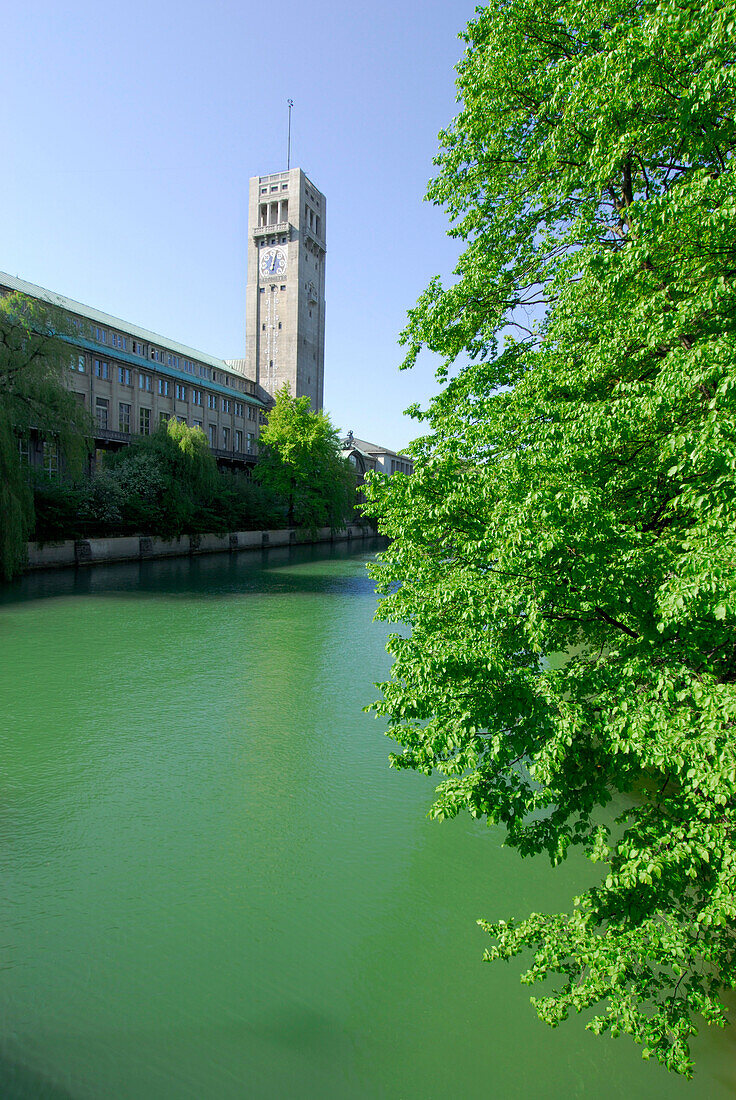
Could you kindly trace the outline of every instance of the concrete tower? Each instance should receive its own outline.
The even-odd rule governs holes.
[[[309,396],[313,410],[321,410],[323,404],[325,299],[324,288],[326,246],[326,200],[301,170],[297,169],[250,179],[246,305],[246,349],[245,372],[271,395],[286,382],[295,396]]]

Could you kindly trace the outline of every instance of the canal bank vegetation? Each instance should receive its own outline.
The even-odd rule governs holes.
[[[277,415],[273,429],[264,431],[263,457],[251,475],[219,470],[203,432],[173,419],[161,425],[153,435],[135,437],[127,447],[106,457],[94,475],[67,482],[41,477],[35,481],[35,539],[40,542],[145,534],[169,539],[198,534],[270,529],[297,526],[312,530],[328,526],[337,531],[355,518],[355,477],[337,451],[336,435],[326,416],[309,412],[307,399],[302,399],[298,422],[289,423],[288,432]],[[278,414],[288,397],[283,394],[274,411]]]
[[[340,454],[338,433],[325,413],[311,411],[309,397],[294,398],[287,383],[275,393],[275,401],[259,439],[261,455],[255,474],[258,483],[286,503],[287,525],[315,530],[322,526],[341,527],[355,514],[357,479],[354,467]]]
[[[400,747],[393,765],[441,775],[433,815],[449,818],[464,810],[504,830],[506,842],[524,856],[545,852],[555,865],[576,847],[600,865],[600,879],[564,912],[481,922],[491,938],[487,959],[530,959],[523,981],[545,984],[535,1009],[552,1027],[579,1011],[594,1033],[629,1034],[649,1057],[688,1077],[694,1068],[689,1044],[702,1022],[724,1023],[723,992],[736,982],[736,238],[734,39],[729,8],[714,0],[656,2],[495,0],[468,26],[458,80],[461,113],[443,134],[429,199],[445,207],[464,249],[449,287],[434,279],[411,312],[403,335],[410,367],[423,347],[440,355],[440,391],[425,410],[413,409],[426,434],[413,444],[414,475],[368,485],[368,510],[392,541],[378,566],[379,618],[405,626],[391,637],[392,673],[376,706]],[[550,667],[543,654],[571,653],[563,667]],[[611,802],[628,806],[613,825]]]
[[[173,419],[161,425],[152,435],[135,437],[127,447],[105,457],[93,475],[69,481],[36,476],[34,487],[35,509],[35,539],[40,542],[145,534],[172,540],[183,535],[284,526],[284,503],[245,475],[219,471],[203,432]]]
[[[16,294],[0,297],[0,578],[8,579],[22,568],[26,544],[34,525],[33,490],[24,461],[23,445],[32,429],[44,439],[44,458],[56,464],[62,460],[72,475],[80,473],[89,448],[90,426],[88,415],[63,384],[69,363],[69,350],[63,339],[66,322],[60,312]]]

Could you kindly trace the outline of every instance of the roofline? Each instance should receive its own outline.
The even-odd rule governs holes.
[[[194,359],[240,378],[248,377],[229,366],[226,361],[143,328],[47,289],[0,271],[0,287],[36,298],[95,322],[119,329],[128,335],[157,345],[181,356]]]
[[[234,401],[244,402],[265,409],[267,404],[256,395],[226,387],[209,379],[204,379],[172,367],[123,350],[100,345],[76,336],[59,335],[59,338],[73,347],[82,348],[101,360],[108,360],[114,363],[128,363],[143,372],[161,374],[187,384],[192,388],[218,392]],[[237,372],[231,372],[242,378]]]
[[[352,446],[355,446],[369,454],[381,454],[404,459],[410,461],[414,461],[411,457],[400,452],[396,452],[386,447],[380,446],[355,437]]]

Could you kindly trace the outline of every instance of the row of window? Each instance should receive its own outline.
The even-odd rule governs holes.
[[[245,438],[248,453],[253,453],[255,433],[250,432],[244,433],[240,428],[231,433],[230,427],[221,427],[221,445],[223,449],[230,450],[232,437],[234,451],[243,453],[243,443]],[[109,426],[109,411],[110,403],[106,398],[96,398],[95,413],[97,428],[106,431]],[[127,434],[131,434],[131,415],[132,409],[130,403],[118,402],[118,431]],[[150,435],[152,409],[140,407],[139,412],[138,432],[143,435]],[[208,424],[209,444],[214,448],[218,447],[217,424]],[[159,423],[164,423],[171,419],[171,414],[161,411],[159,415]],[[204,430],[203,420],[193,419],[191,427]],[[181,422],[187,424],[186,418],[176,417]]]
[[[216,411],[220,406],[223,413],[234,412],[234,416],[255,419],[255,411],[252,406],[227,398],[221,398],[219,407],[217,395],[208,393],[208,408]],[[106,360],[93,359],[93,372],[96,377],[106,380],[111,378],[110,365]],[[145,392],[153,392],[153,376],[140,371],[138,377],[139,389]],[[133,374],[130,368],[118,366],[118,382],[123,385],[133,386]],[[171,396],[171,383],[167,378],[157,378],[157,391],[160,396]],[[176,382],[175,387],[176,399],[183,402],[188,400],[188,387]],[[191,402],[196,405],[203,405],[203,390],[191,387]],[[77,362],[72,361],[72,368],[84,373],[84,356],[79,356]]]
[[[218,373],[209,367],[152,346],[147,350],[145,344],[132,339],[131,348],[133,353],[207,380],[213,381],[245,392],[248,387],[245,380],[234,378],[222,371]],[[115,332],[110,332],[96,325],[92,325],[90,331],[92,339],[101,344],[107,344],[109,334],[109,342],[112,347],[128,352],[128,338]],[[72,359],[72,368],[84,372],[84,356],[80,355]],[[77,328],[81,328],[81,323],[77,321]]]
[[[411,473],[414,465],[406,461],[397,460],[391,459],[391,473],[400,472],[407,474]]]
[[[319,237],[321,237],[321,220],[318,214],[307,205],[305,205],[305,224],[308,224],[310,229]]]

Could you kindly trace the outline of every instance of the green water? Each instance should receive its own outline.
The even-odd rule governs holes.
[[[576,1018],[553,1033],[535,1018],[516,963],[494,967],[480,963],[485,937],[474,921],[563,905],[595,870],[580,862],[553,873],[543,860],[523,862],[500,846],[499,834],[467,819],[436,825],[425,818],[433,784],[423,777],[390,771],[381,724],[360,712],[388,667],[384,626],[371,623],[375,597],[364,573],[369,548],[360,553],[305,549],[102,568],[29,577],[0,597],[0,871],[0,1099],[5,1100],[178,1100],[182,1098],[468,1098],[649,1098],[725,1100],[736,1092],[732,1033],[705,1033],[698,1042],[699,1075],[690,1085],[641,1060],[630,1041],[593,1038]]]

